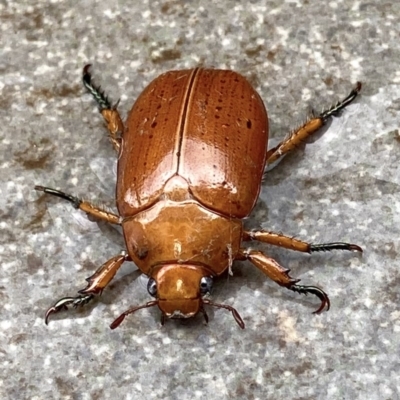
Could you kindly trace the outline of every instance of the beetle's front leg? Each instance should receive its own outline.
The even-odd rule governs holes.
[[[362,248],[358,245],[341,242],[337,242],[317,244],[312,244],[284,235],[267,231],[261,230],[259,231],[244,231],[242,235],[242,240],[246,241],[255,240],[272,245],[290,249],[295,251],[311,253],[320,251],[343,250],[362,252]]]
[[[89,64],[84,67],[83,72],[83,83],[85,87],[97,102],[100,111],[107,125],[108,130],[110,135],[110,139],[116,151],[119,153],[120,146],[121,142],[121,136],[124,131],[124,126],[121,118],[116,108],[118,104],[112,106],[107,97],[101,89],[99,85],[99,88],[92,84],[92,79],[91,75],[89,71],[91,64]]]
[[[55,302],[55,304],[46,311],[45,320],[46,325],[48,324],[49,316],[62,310],[67,310],[69,305],[72,305],[74,308],[85,305],[94,298],[94,296],[98,294],[100,295],[104,289],[110,282],[113,278],[118,270],[125,261],[131,261],[131,258],[127,254],[123,253],[123,254],[113,257],[102,265],[93,275],[86,279],[88,283],[87,287],[79,291],[80,295],[73,297],[64,297]]]
[[[47,187],[39,186],[35,186],[35,190],[42,191],[45,193],[50,194],[68,201],[72,203],[74,207],[81,210],[90,215],[94,217],[112,224],[121,224],[121,217],[115,214],[101,208],[79,198],[55,189]]]
[[[335,116],[355,99],[361,90],[361,82],[358,82],[354,89],[350,93],[347,97],[319,115],[311,118],[304,124],[295,130],[285,139],[276,146],[267,152],[266,166],[271,165],[286,154],[291,151],[304,141],[309,136],[317,131],[333,116]]]
[[[88,302],[94,298],[94,296],[92,295],[84,295],[86,296],[66,297],[62,298],[55,302],[55,304],[46,311],[45,318],[45,324],[48,325],[50,315],[56,313],[57,313],[63,310],[68,310],[68,306],[72,304],[73,308],[77,308],[78,306],[82,306],[88,303],[90,303]]]
[[[272,258],[268,257],[261,252],[256,250],[240,249],[237,259],[248,260],[272,280],[281,286],[283,286],[293,291],[304,294],[315,294],[321,301],[321,306],[313,313],[321,313],[326,308],[327,312],[330,307],[330,301],[328,295],[320,288],[314,286],[296,285],[301,280],[292,278],[289,274],[290,270],[283,267]]]

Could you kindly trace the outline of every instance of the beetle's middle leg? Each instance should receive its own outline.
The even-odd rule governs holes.
[[[55,302],[53,306],[48,309],[45,315],[45,322],[47,326],[51,314],[59,312],[59,311],[68,309],[68,305],[71,305],[75,308],[79,306],[82,306],[88,303],[93,299],[95,295],[100,295],[104,289],[110,282],[113,278],[118,270],[125,261],[131,261],[130,257],[124,253],[124,254],[119,255],[112,258],[106,262],[92,275],[85,280],[89,283],[84,289],[78,291],[79,295],[75,297],[64,297]]]
[[[111,212],[94,205],[94,204],[58,190],[47,187],[39,186],[35,186],[35,190],[42,191],[45,193],[50,194],[68,201],[72,203],[75,208],[79,209],[96,218],[105,221],[109,223],[121,225],[121,217]]]
[[[337,242],[317,244],[308,243],[285,235],[267,231],[262,230],[258,231],[244,231],[242,235],[242,240],[244,241],[257,240],[268,244],[302,252],[311,253],[320,251],[343,250],[362,252],[362,248],[358,245],[341,242]]]
[[[335,116],[355,99],[361,90],[361,82],[358,82],[354,89],[350,93],[347,97],[319,115],[311,118],[308,121],[293,132],[285,139],[276,146],[267,152],[266,166],[270,165],[298,146],[300,144],[309,136],[317,131],[333,116]]]
[[[107,125],[108,130],[110,135],[110,139],[116,151],[119,152],[121,141],[121,136],[124,130],[124,126],[122,120],[118,111],[116,108],[118,104],[112,106],[109,100],[100,87],[96,87],[92,82],[92,78],[89,70],[91,65],[89,64],[84,67],[83,72],[83,83],[85,87],[97,102],[100,111]]]
[[[276,261],[272,258],[266,256],[261,251],[246,249],[240,249],[238,254],[237,259],[242,260],[248,260],[272,280],[281,286],[298,293],[316,295],[321,301],[321,306],[313,313],[321,313],[324,309],[329,310],[330,302],[328,295],[321,289],[315,286],[310,286],[300,285],[296,284],[301,280],[292,278],[289,274],[290,270],[283,267]]]

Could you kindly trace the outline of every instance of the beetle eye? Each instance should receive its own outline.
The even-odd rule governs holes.
[[[155,297],[157,294],[157,288],[156,281],[152,278],[151,277],[148,281],[147,288],[149,294],[153,297]]]
[[[200,291],[202,295],[203,295],[210,292],[212,288],[213,280],[211,277],[202,277],[200,281]]]

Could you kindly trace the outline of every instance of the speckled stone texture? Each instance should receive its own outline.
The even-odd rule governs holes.
[[[0,287],[1,310],[0,331],[0,399],[6,399],[330,399],[399,399],[400,383],[400,172],[400,4],[395,1],[215,1],[115,1],[53,1],[1,0],[0,5],[0,107],[1,121],[0,162],[1,264]],[[258,204],[245,226],[283,232],[311,242],[347,241],[364,246],[364,255],[342,252],[306,255],[267,246],[260,246],[306,284],[319,285],[329,293],[332,304],[330,312],[317,316],[311,314],[319,302],[312,296],[299,296],[274,284],[248,263],[235,263],[232,276],[216,283],[212,299],[237,307],[247,326],[240,330],[228,311],[209,310],[210,322],[206,327],[201,317],[188,321],[170,321],[161,328],[158,309],[143,310],[131,316],[114,332],[108,327],[112,320],[129,306],[147,302],[146,281],[132,266],[126,265],[98,301],[84,308],[55,316],[47,328],[43,320],[45,310],[60,297],[75,294],[99,265],[125,248],[121,234],[112,227],[94,222],[62,201],[33,191],[34,184],[49,185],[113,208],[116,159],[101,118],[90,96],[81,87],[81,68],[90,61],[95,79],[115,102],[121,98],[119,109],[124,117],[144,86],[163,71],[201,66],[233,69],[245,75],[259,91],[269,110],[271,143],[275,143],[304,120],[313,108],[317,111],[345,96],[358,80],[364,83],[362,95],[346,112],[267,174]]]

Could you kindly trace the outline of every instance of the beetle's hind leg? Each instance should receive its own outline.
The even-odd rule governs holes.
[[[362,248],[360,246],[353,244],[341,242],[337,242],[317,244],[313,244],[296,239],[285,235],[267,231],[262,230],[258,231],[244,231],[242,237],[243,241],[257,240],[268,244],[286,248],[291,250],[309,253],[336,250],[344,250],[362,252]]]
[[[88,91],[93,97],[98,104],[99,110],[103,117],[107,125],[111,141],[116,151],[119,152],[121,141],[121,136],[124,131],[124,126],[119,113],[116,108],[118,103],[113,106],[109,101],[107,97],[101,89],[100,86],[96,87],[92,82],[92,78],[89,70],[92,64],[89,64],[84,67],[83,72],[83,83],[85,87]]]
[[[298,285],[299,279],[292,278],[289,274],[290,270],[283,267],[272,258],[266,256],[261,251],[244,249],[240,249],[237,259],[248,260],[272,280],[281,286],[298,293],[315,295],[320,299],[321,303],[320,307],[313,313],[321,313],[325,308],[327,312],[330,307],[330,301],[328,295],[321,289],[315,286]]]
[[[68,201],[72,203],[74,207],[81,210],[94,217],[112,224],[121,224],[121,218],[117,215],[99,207],[87,201],[83,200],[71,195],[55,189],[41,186],[35,186],[35,190],[42,191],[45,193],[50,194]]]
[[[361,89],[361,82],[358,82],[348,96],[344,99],[320,114],[311,118],[304,124],[291,133],[290,135],[276,146],[267,152],[266,166],[271,165],[286,154],[291,151],[304,141],[309,136],[317,131],[333,116],[337,115],[358,96]]]
[[[50,315],[57,313],[62,310],[67,310],[69,305],[73,306],[74,308],[85,305],[91,301],[96,295],[100,295],[104,289],[110,282],[113,278],[118,270],[125,261],[131,261],[130,257],[124,253],[112,258],[102,265],[93,275],[86,279],[88,285],[83,289],[79,291],[79,295],[75,297],[64,297],[55,302],[55,304],[46,311],[45,320],[46,325],[48,324]]]

